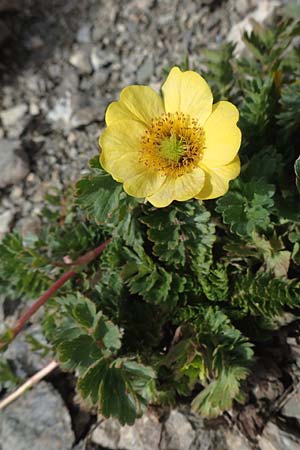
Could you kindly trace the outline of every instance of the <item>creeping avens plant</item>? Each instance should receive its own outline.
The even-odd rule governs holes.
[[[90,161],[90,173],[77,182],[74,193],[48,195],[44,215],[45,228],[40,235],[25,241],[15,233],[6,236],[0,247],[0,281],[7,298],[42,296],[0,340],[4,350],[41,303],[45,305],[43,330],[56,360],[62,368],[76,373],[78,391],[87,404],[96,406],[101,414],[118,418],[120,422],[132,424],[149,405],[175,405],[183,399],[190,401],[193,409],[205,416],[216,416],[243,399],[244,383],[251,369],[256,345],[264,338],[264,346],[280,318],[282,324],[285,310],[298,315],[300,292],[300,217],[298,185],[299,129],[300,92],[299,87],[300,61],[294,38],[299,32],[299,23],[279,17],[273,28],[256,27],[253,33],[243,37],[249,52],[246,57],[235,58],[233,44],[226,44],[208,54],[205,73],[201,76],[194,70],[171,69],[162,88],[162,97],[148,86],[129,86],[123,90],[119,100],[108,107],[105,118],[107,126],[100,138],[101,156],[97,155]],[[15,378],[10,375],[4,358],[0,365],[3,388],[9,389]]]

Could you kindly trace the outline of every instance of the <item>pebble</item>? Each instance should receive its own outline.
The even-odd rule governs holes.
[[[5,128],[9,128],[13,126],[23,118],[26,113],[28,109],[28,108],[27,104],[23,103],[22,103],[6,110],[4,110],[0,113],[0,117],[3,125]]]
[[[91,29],[90,25],[86,24],[85,23],[78,31],[76,37],[77,42],[80,43],[89,43],[91,40]]]
[[[10,231],[10,226],[14,218],[14,215],[13,210],[6,210],[5,212],[1,213],[0,214],[0,241],[2,240],[6,233]]]
[[[7,139],[0,139],[0,188],[3,188],[13,184],[16,184],[23,180],[28,173],[29,169],[28,159],[26,155],[22,150],[21,146],[21,142],[17,140]]]
[[[91,73],[93,69],[92,65],[90,61],[90,56],[88,51],[84,49],[76,49],[71,55],[69,60],[70,64],[77,68],[80,74],[89,74]]]
[[[281,414],[286,417],[296,419],[298,422],[300,427],[300,392],[296,391],[289,399],[285,404],[281,411]]]

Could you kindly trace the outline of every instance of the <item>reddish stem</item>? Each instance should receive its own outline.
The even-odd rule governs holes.
[[[22,315],[15,325],[11,331],[12,333],[12,339],[14,339],[21,331],[28,320],[41,306],[45,304],[48,299],[63,285],[72,277],[79,271],[73,270],[69,270],[62,275],[32,306]],[[78,258],[74,263],[74,265],[78,266],[87,264],[96,258],[100,254],[101,254],[110,242],[112,240],[107,240],[96,248],[88,252],[84,255]],[[1,341],[0,343],[0,349],[1,347]]]

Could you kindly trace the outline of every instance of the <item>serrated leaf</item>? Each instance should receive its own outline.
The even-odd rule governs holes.
[[[120,369],[112,367],[107,370],[100,386],[99,392],[101,412],[105,417],[116,417],[122,425],[127,424],[132,425],[134,422],[137,416],[136,406],[131,394],[128,390]]]
[[[79,379],[77,385],[84,399],[85,398],[90,398],[93,404],[97,404],[98,400],[99,387],[105,375],[108,368],[108,363],[105,359],[101,359],[97,361],[87,369]]]
[[[275,187],[261,179],[246,183],[239,180],[234,183],[231,191],[217,201],[216,211],[222,213],[224,223],[229,224],[232,232],[242,237],[250,236],[256,230],[266,230],[270,224],[270,216],[274,203],[273,197],[275,193]]]
[[[119,328],[110,321],[104,318],[101,312],[98,316],[93,334],[94,338],[99,341],[108,349],[113,350],[117,350],[121,348],[121,334]]]
[[[122,189],[122,185],[114,181],[110,175],[101,169],[97,169],[97,174],[85,177],[78,181],[76,185],[76,193],[78,205],[87,211],[88,216],[99,223],[104,223],[110,220],[112,216],[118,208],[120,196]]]
[[[83,370],[90,366],[97,359],[101,358],[102,354],[101,350],[97,347],[94,340],[89,335],[83,334],[74,339],[63,342],[60,343],[57,348],[61,362],[65,364],[69,369],[79,368],[79,370]]]
[[[92,328],[93,326],[96,314],[96,309],[95,304],[88,299],[83,297],[78,297],[77,302],[75,299],[75,302],[73,310],[73,315],[77,322],[81,325],[86,328]]]

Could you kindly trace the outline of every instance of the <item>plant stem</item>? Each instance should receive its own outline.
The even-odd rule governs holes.
[[[55,361],[51,361],[49,364],[31,377],[15,391],[0,402],[0,410],[4,409],[7,406],[19,397],[25,392],[54,370],[54,369],[58,367],[58,363]]]
[[[103,252],[111,240],[107,240],[96,248],[88,252],[84,255],[79,257],[74,263],[74,266],[77,266],[77,270],[70,270],[66,272],[33,304],[19,319],[14,327],[10,330],[11,338],[10,342],[18,335],[25,325],[28,320],[41,306],[45,304],[48,299],[51,298],[54,293],[72,277],[78,272],[78,266],[82,266],[94,260],[97,256]],[[0,350],[7,345],[7,342],[0,342]]]

